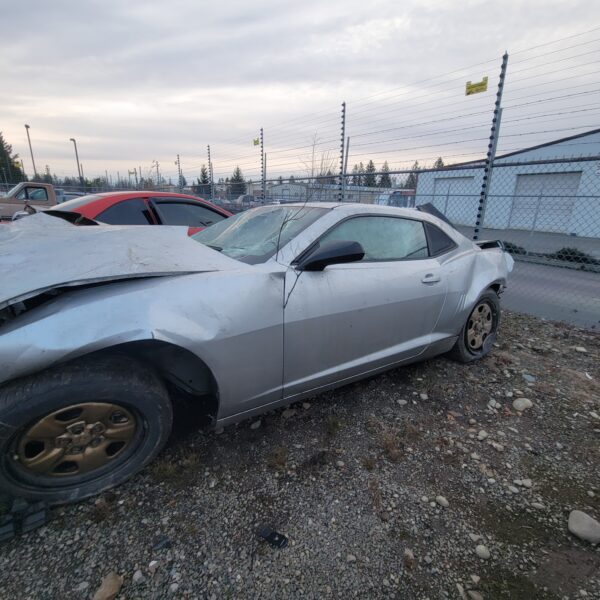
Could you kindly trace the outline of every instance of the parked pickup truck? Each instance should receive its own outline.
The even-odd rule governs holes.
[[[0,194],[0,220],[10,220],[16,212],[23,211],[27,206],[31,206],[35,211],[46,209],[83,194],[76,192],[65,192],[64,190],[55,188],[50,184],[31,182],[21,182],[12,188],[4,195]]]

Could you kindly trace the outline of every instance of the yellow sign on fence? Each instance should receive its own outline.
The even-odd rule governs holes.
[[[253,141],[253,145],[256,146],[260,144],[260,139],[258,138],[254,138]]]
[[[487,91],[488,79],[487,75],[481,81],[473,83],[470,81],[466,81],[466,88],[465,95],[470,95]]]

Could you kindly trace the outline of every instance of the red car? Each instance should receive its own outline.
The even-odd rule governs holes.
[[[230,212],[198,197],[183,194],[148,191],[127,191],[125,192],[111,192],[88,195],[73,199],[52,207],[52,210],[73,212],[105,224],[122,225],[180,225],[189,227],[188,235],[191,235],[204,228],[231,216]]]

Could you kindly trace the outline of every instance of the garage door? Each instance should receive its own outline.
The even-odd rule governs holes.
[[[434,206],[444,214],[451,222],[459,224],[472,225],[475,221],[476,211],[479,195],[474,182],[474,177],[436,177],[434,181]]]
[[[528,174],[517,175],[517,179],[509,225],[511,228],[543,231],[568,233],[571,216],[575,202],[581,176],[581,172]]]

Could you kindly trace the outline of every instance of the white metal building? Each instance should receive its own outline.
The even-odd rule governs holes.
[[[600,128],[591,131],[496,157],[488,197],[484,226],[490,228],[554,232],[589,237],[600,237],[600,160],[588,160],[600,156]],[[416,204],[431,202],[456,224],[474,225],[484,173],[482,160],[453,166],[454,170],[423,171],[418,174]],[[539,162],[554,160],[562,162]]]

